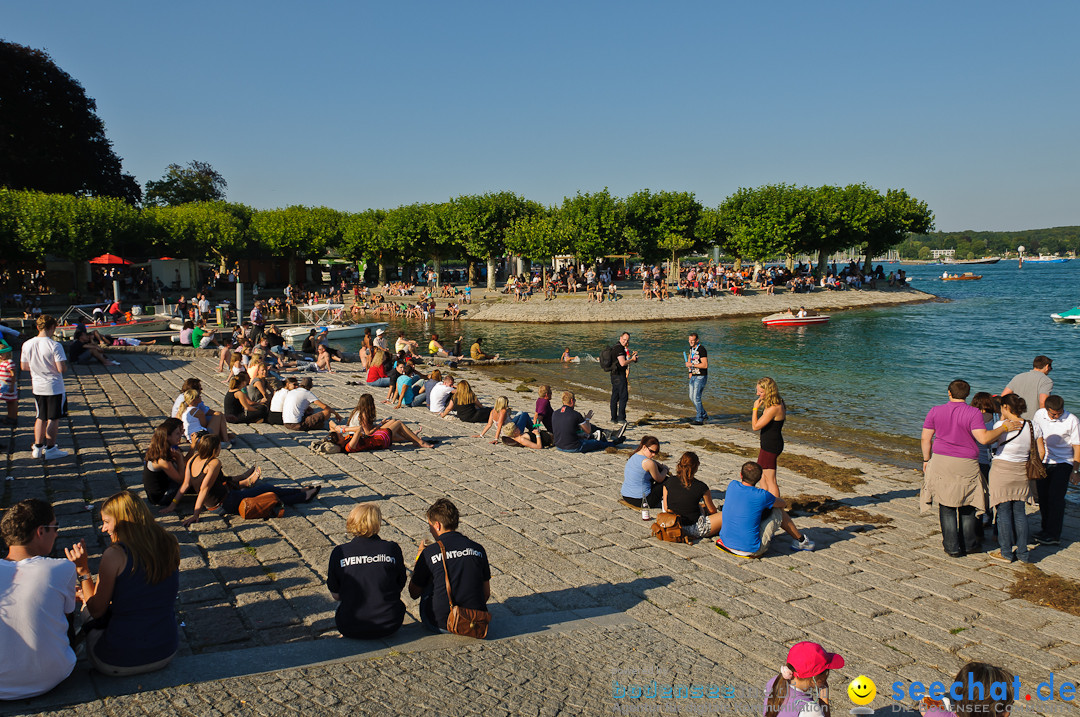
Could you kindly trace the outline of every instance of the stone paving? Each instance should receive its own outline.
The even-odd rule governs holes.
[[[1080,618],[1008,597],[1016,568],[979,555],[953,560],[942,552],[935,516],[918,514],[916,473],[789,443],[788,451],[863,470],[867,483],[850,495],[779,466],[782,492],[825,494],[892,519],[888,526],[854,525],[797,517],[819,548],[811,553],[794,551],[784,535],[764,560],[750,561],[723,554],[709,541],[683,546],[655,541],[637,513],[616,503],[625,456],[513,449],[471,437],[478,426],[440,418],[422,409],[387,410],[375,389],[379,413],[405,419],[443,442],[431,451],[407,447],[357,455],[314,455],[306,447],[313,437],[270,426],[234,426],[239,438],[223,458],[227,471],[257,461],[266,482],[283,485],[323,482],[318,500],[288,509],[281,520],[247,521],[210,513],[188,531],[172,515],[161,520],[181,541],[181,654],[161,673],[123,681],[93,676],[84,661],[57,691],[35,700],[0,705],[1,714],[227,714],[247,710],[262,714],[414,713],[426,709],[436,714],[588,714],[674,710],[684,714],[760,713],[760,687],[777,671],[791,643],[810,638],[844,655],[848,665],[832,677],[834,714],[849,710],[846,682],[863,673],[879,684],[875,708],[889,703],[892,681],[949,679],[968,659],[997,663],[1020,674],[1026,688],[1048,679],[1080,681]],[[31,460],[29,420],[10,432],[2,504],[41,495],[53,502],[62,528],[58,547],[85,537],[96,559],[104,548],[98,513],[87,508],[123,487],[141,490],[140,460],[151,430],[165,415],[185,377],[201,376],[207,404],[220,405],[225,385],[213,373],[217,359],[131,352],[111,372],[99,367],[75,367],[68,379],[70,413],[61,430],[60,446],[76,449],[74,457],[44,464]],[[401,636],[383,643],[351,642],[337,636],[325,577],[330,548],[344,539],[345,516],[357,501],[378,500],[385,518],[381,537],[399,542],[408,558],[426,532],[425,509],[439,496],[449,496],[462,510],[462,531],[486,546],[492,569],[492,639],[482,643],[452,636],[423,637],[413,600]],[[614,698],[615,683],[729,684],[750,698],[722,700]],[[650,426],[674,461],[695,437],[752,446],[756,437],[732,428]],[[1080,579],[1080,544],[1067,541],[1061,548],[1039,548],[1033,554],[1045,572]],[[696,449],[702,460],[701,477],[718,497],[745,458]],[[344,410],[366,389],[344,385],[355,376],[345,364],[337,374],[316,376],[315,394]],[[460,371],[487,404],[506,389],[467,368]],[[1080,534],[1080,515],[1069,507],[1066,538]],[[532,397],[512,397],[511,408],[531,410]],[[631,428],[631,444],[646,430]]]

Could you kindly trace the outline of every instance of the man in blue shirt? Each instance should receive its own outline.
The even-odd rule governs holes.
[[[798,550],[814,550],[814,543],[797,529],[786,510],[788,502],[757,486],[762,474],[762,468],[755,462],[747,462],[741,467],[741,481],[731,481],[726,491],[722,511],[722,525],[717,542],[717,547],[745,557],[761,557],[766,553],[777,528],[781,528],[794,539],[793,547]]]

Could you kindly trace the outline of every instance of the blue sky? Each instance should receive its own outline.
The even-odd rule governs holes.
[[[691,191],[712,207],[739,187],[781,182],[815,185],[865,182],[880,189],[902,187],[931,205],[940,230],[1011,230],[1080,224],[1080,142],[1077,137],[1080,4],[1073,2],[609,2],[395,2],[249,2],[123,3],[9,2],[0,6],[0,38],[45,50],[95,98],[113,146],[140,183],[160,178],[169,162],[208,161],[227,178],[229,199],[262,208],[302,204],[356,211],[507,189],[549,205],[580,191],[610,190],[621,197],[643,188]]]

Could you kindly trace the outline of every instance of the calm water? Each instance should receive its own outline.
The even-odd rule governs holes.
[[[476,336],[483,336],[486,350],[508,356],[557,358],[564,346],[583,359],[576,365],[522,365],[507,370],[509,375],[551,383],[555,387],[608,385],[608,376],[585,355],[595,356],[624,329],[631,333],[631,347],[640,351],[640,362],[631,372],[631,400],[649,400],[685,416],[691,415],[682,363],[688,330],[696,330],[709,352],[710,372],[704,399],[707,411],[723,423],[747,426],[757,378],[773,376],[792,412],[784,431],[838,447],[907,464],[913,455],[924,415],[932,405],[946,401],[946,385],[955,378],[965,378],[976,391],[1000,392],[1014,374],[1030,369],[1033,356],[1044,353],[1054,359],[1054,392],[1064,396],[1067,407],[1080,408],[1080,368],[1074,363],[1075,347],[1080,340],[1080,325],[1055,324],[1048,315],[1080,304],[1080,260],[1064,264],[1028,265],[1018,270],[1015,261],[965,267],[985,277],[981,281],[942,282],[942,265],[905,266],[915,287],[948,300],[893,308],[836,312],[827,325],[778,329],[763,327],[759,318],[601,326],[590,324],[549,325],[449,322],[400,321],[390,326],[391,338],[401,331],[418,340],[425,337],[425,325],[445,339],[464,333],[467,347]],[[526,408],[526,401],[510,394],[514,408]]]

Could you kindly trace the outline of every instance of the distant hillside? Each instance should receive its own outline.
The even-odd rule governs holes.
[[[924,235],[912,235],[897,248],[903,258],[929,258],[931,249],[955,249],[957,258],[980,258],[984,256],[1001,256],[1008,252],[1015,255],[1018,246],[1024,246],[1026,255],[1051,254],[1063,254],[1080,251],[1080,225],[1009,232],[982,231],[936,232]]]

